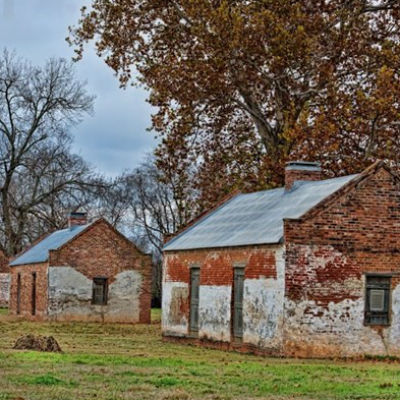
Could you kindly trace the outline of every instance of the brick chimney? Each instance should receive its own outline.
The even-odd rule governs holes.
[[[88,224],[87,223],[87,214],[84,212],[71,212],[68,217],[68,227],[71,228],[76,226],[80,226]]]
[[[298,161],[293,161],[286,164],[285,175],[285,189],[290,190],[292,186],[295,181],[317,181],[323,179],[320,163],[316,162]]]

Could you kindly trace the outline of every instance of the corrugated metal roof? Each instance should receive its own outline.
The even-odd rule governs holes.
[[[317,181],[296,181],[288,192],[283,188],[257,192],[248,194],[240,194],[234,197],[184,231],[165,245],[164,250],[166,251],[224,247],[258,244],[268,244],[279,243],[283,237],[283,218],[299,218],[314,206],[352,180],[357,174],[343,177]]]
[[[47,262],[49,255],[49,250],[55,250],[59,248],[87,228],[90,224],[78,226],[57,231],[54,232],[35,245],[27,251],[10,263],[10,266],[15,266],[19,265],[36,263]]]

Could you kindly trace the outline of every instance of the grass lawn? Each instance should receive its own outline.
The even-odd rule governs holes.
[[[201,399],[217,400],[228,399],[341,399],[400,399],[400,365],[381,362],[341,362],[263,358],[250,355],[243,355],[181,345],[163,343],[160,336],[160,312],[156,309],[153,313],[153,324],[148,326],[109,325],[74,323],[68,324],[32,323],[16,321],[0,310],[0,400],[12,399],[19,400],[108,400],[125,399],[178,400]],[[16,351],[11,349],[16,338],[27,333],[52,335],[59,341],[64,354],[52,354],[24,351]]]

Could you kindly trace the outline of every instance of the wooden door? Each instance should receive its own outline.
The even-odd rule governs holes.
[[[192,268],[191,271],[190,295],[190,332],[197,332],[199,327],[199,295],[200,273],[200,268]]]
[[[233,333],[234,337],[239,338],[243,338],[243,301],[244,279],[244,268],[235,268],[234,271],[233,299]]]

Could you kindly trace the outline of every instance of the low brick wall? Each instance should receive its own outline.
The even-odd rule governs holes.
[[[8,307],[10,294],[10,274],[6,273],[0,273],[0,307]]]

